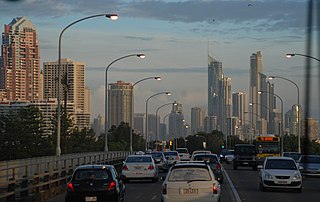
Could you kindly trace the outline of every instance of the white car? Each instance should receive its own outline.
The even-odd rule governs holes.
[[[284,189],[293,189],[298,192],[302,192],[302,177],[300,172],[294,159],[287,157],[267,157],[265,160],[263,165],[259,165],[258,167],[260,170],[260,190],[264,192],[267,188]]]
[[[164,182],[163,183],[161,202],[175,202],[186,201],[190,202],[194,201],[209,202],[218,202],[220,199],[221,190],[219,182],[215,178],[215,176],[209,165],[203,162],[184,162],[180,162],[172,166],[168,173]]]
[[[166,151],[164,152],[163,152],[167,160],[168,164],[169,167],[173,165],[175,163],[179,161],[180,161],[180,157],[177,151]]]
[[[225,155],[225,159],[227,164],[233,161],[234,157],[234,150],[229,150],[227,154]]]
[[[190,160],[190,156],[189,152],[187,148],[176,148],[175,151],[177,151],[180,157],[180,160],[183,161],[188,161]]]
[[[195,152],[194,150],[190,159],[192,162],[194,160],[194,156],[197,154],[211,154],[211,151],[207,150],[195,150]]]
[[[125,181],[128,181],[133,179],[137,179],[141,180],[145,179],[149,179],[155,182],[158,180],[158,169],[155,163],[154,158],[150,155],[129,155],[124,162],[122,168],[122,173],[125,177]]]

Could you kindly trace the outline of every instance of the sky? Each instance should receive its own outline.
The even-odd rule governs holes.
[[[18,0],[14,1],[0,0],[0,30],[2,34],[4,24],[9,24],[14,17],[25,16],[33,23],[37,30],[40,47],[41,62],[57,61],[58,55],[58,38],[61,31],[69,24],[84,17],[104,13],[116,13],[120,18],[115,22],[102,17],[93,18],[76,24],[66,30],[62,38],[62,58],[69,58],[78,62],[84,62],[86,67],[85,74],[86,84],[92,91],[92,114],[94,118],[99,114],[104,115],[104,98],[105,70],[106,66],[116,59],[129,54],[144,53],[147,57],[143,59],[132,57],[120,60],[112,65],[108,71],[108,83],[113,83],[119,80],[133,83],[143,78],[151,76],[162,76],[162,81],[148,80],[140,83],[134,87],[135,105],[135,113],[144,113],[147,98],[156,93],[166,91],[172,92],[172,96],[160,95],[153,98],[148,102],[148,112],[153,114],[160,105],[176,101],[182,104],[186,121],[190,124],[191,107],[203,107],[207,114],[207,57],[208,53],[222,62],[224,75],[232,79],[232,92],[248,92],[249,84],[250,55],[262,50],[263,74],[281,76],[296,82],[300,88],[300,102],[303,107],[304,99],[304,68],[305,58],[299,56],[289,59],[285,57],[286,53],[305,53],[307,0],[144,0]],[[293,85],[286,81],[280,79],[272,81],[275,85],[275,93],[284,99],[284,112],[288,111],[292,105],[297,103],[297,90]],[[313,78],[312,99],[311,109],[313,118],[319,119],[319,95],[317,78]],[[159,113],[162,117],[170,112],[170,106],[161,109]],[[316,62],[312,62],[313,76],[317,74],[316,69]],[[313,56],[317,57],[316,51]]]

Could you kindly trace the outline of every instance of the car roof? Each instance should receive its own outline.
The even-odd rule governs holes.
[[[139,154],[135,155],[128,155],[128,157],[152,157],[152,155],[150,154]]]
[[[216,156],[217,158],[217,154],[209,153],[198,153],[194,154],[195,158],[197,156]]]
[[[244,146],[251,146],[255,147],[255,145],[251,144],[236,144],[235,147]]]
[[[82,165],[76,168],[77,170],[86,169],[104,169],[108,168],[106,169],[114,168],[114,166],[112,165],[96,164],[98,165],[93,164],[95,165]]]
[[[290,157],[286,157],[280,156],[282,157],[278,156],[280,157],[266,157],[267,160],[294,160],[294,159]]]
[[[173,165],[172,168],[175,169],[173,168],[184,167],[201,167],[208,168],[208,164],[207,163],[203,161],[204,162],[200,161],[185,162],[181,162],[180,160],[180,162]]]

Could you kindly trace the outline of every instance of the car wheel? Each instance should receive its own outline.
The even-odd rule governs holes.
[[[233,166],[233,170],[237,170],[237,166],[234,162]]]
[[[298,188],[295,190],[297,193],[301,193],[302,191],[302,187],[301,187],[299,188]]]
[[[267,191],[266,190],[266,189],[263,184],[264,183],[260,182],[260,190],[263,192]]]

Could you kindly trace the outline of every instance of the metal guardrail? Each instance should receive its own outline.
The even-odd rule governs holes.
[[[74,170],[77,166],[89,164],[115,164],[120,163],[131,153],[127,151],[118,151],[116,152],[110,152],[106,153],[102,152],[98,153],[88,153],[70,154],[58,156],[52,156],[32,158],[0,162],[0,202],[5,201],[44,201],[61,193],[64,192],[66,183],[70,178]]]

